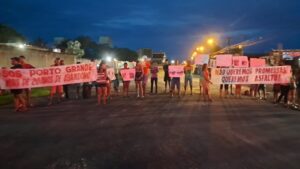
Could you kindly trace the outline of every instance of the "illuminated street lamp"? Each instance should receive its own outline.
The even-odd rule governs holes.
[[[171,64],[175,64],[175,60],[171,60]]]
[[[204,46],[201,46],[195,49],[199,52],[203,52],[204,50]]]
[[[209,45],[213,45],[215,42],[216,41],[212,38],[209,38],[207,41],[208,46]]]

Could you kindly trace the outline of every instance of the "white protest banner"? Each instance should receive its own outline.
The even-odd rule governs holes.
[[[216,68],[212,69],[211,76],[211,81],[215,84],[273,84],[290,83],[291,73],[291,67],[289,66],[273,66],[275,67],[271,67],[243,68]]]
[[[209,62],[208,67],[211,68],[216,68],[216,60],[214,59],[210,59]]]
[[[231,67],[232,65],[232,55],[227,54],[225,55],[216,55],[216,66],[219,67]]]
[[[264,59],[255,58],[251,58],[250,61],[250,67],[262,67],[266,66],[266,60]]]
[[[131,81],[135,79],[135,69],[131,68],[133,69],[122,69],[121,68],[120,73],[122,77],[123,81]]]
[[[43,68],[33,69],[0,69],[0,89],[16,89],[31,88],[44,87],[61,85],[79,83],[95,81],[97,78],[97,69],[96,64],[92,63],[88,63],[84,64],[79,64],[59,66]]]
[[[232,59],[232,66],[236,68],[249,67],[249,63],[248,58],[247,56],[233,56]]]
[[[199,54],[201,55],[197,55],[195,58],[195,64],[200,65],[208,64],[209,62],[209,55],[207,54]]]
[[[183,77],[184,75],[184,66],[180,65],[177,65],[173,66],[175,65],[171,65],[168,67],[169,71],[169,75],[171,78],[176,77]]]
[[[115,74],[114,68],[109,68],[105,71],[107,71],[107,75],[110,80],[115,80],[116,79]]]

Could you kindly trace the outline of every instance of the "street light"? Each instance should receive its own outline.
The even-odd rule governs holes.
[[[204,46],[201,46],[195,49],[199,52],[203,52],[204,50]]]
[[[207,41],[207,44],[212,45],[215,43],[213,38],[209,38]]]
[[[171,64],[175,64],[175,60],[171,60]]]

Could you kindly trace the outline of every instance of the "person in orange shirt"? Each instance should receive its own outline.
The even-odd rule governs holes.
[[[143,90],[144,97],[146,94],[146,89],[149,76],[150,72],[151,65],[149,61],[145,61],[145,63],[143,69],[144,70],[143,73],[144,73],[142,86]]]
[[[50,93],[49,102],[48,104],[49,106],[53,104],[53,99],[54,95],[58,93],[59,96],[58,101],[59,102],[60,102],[63,96],[63,87],[62,85],[58,85],[56,86],[52,86]],[[57,58],[54,60],[54,64],[50,66],[60,66],[60,58]]]
[[[19,55],[20,63],[23,69],[34,69],[35,67],[30,64],[26,62],[26,60],[25,56],[21,55],[20,57]],[[29,88],[25,89],[24,88],[26,102],[28,107],[33,107],[33,104],[31,102],[31,89]]]

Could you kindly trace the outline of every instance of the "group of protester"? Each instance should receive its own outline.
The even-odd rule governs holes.
[[[181,77],[170,77],[169,70],[170,63],[166,60],[163,66],[164,76],[163,80],[164,80],[165,93],[170,93],[170,97],[174,97],[174,95],[181,97],[181,93],[186,94],[188,87],[190,91],[190,95],[193,95],[193,74],[195,74],[199,77],[200,97],[203,97],[203,101],[212,101],[210,94],[210,86],[212,83],[210,80],[210,72],[207,64],[202,65],[198,65],[194,68],[190,61],[187,61],[184,67],[184,91],[181,92]],[[119,95],[120,89],[119,91],[120,80],[123,84],[123,88],[122,92],[124,97],[128,97],[129,93],[130,81],[123,80],[120,71],[129,69],[128,64],[126,61],[120,70],[114,66],[115,70],[115,79],[110,79],[107,74],[107,68],[110,68],[105,62],[101,62],[97,69],[97,80],[93,82],[80,84],[76,84],[76,98],[80,98],[80,91],[82,87],[83,93],[89,91],[93,86],[96,88],[97,100],[97,105],[107,104],[107,101],[112,99],[111,92],[111,86],[113,86],[115,95]],[[159,69],[156,63],[150,63],[150,61],[138,62],[135,64],[135,79],[134,79],[137,98],[144,98],[146,95],[146,89],[149,78],[151,78],[151,88],[150,93],[154,94],[158,94],[158,77]],[[274,98],[274,103],[279,103],[283,97],[284,99],[284,103],[293,102],[295,101],[296,88],[299,86],[296,82],[300,80],[298,77],[293,76],[291,79],[291,83],[287,84],[274,84],[273,88]],[[30,99],[31,89],[12,89],[11,92],[14,95],[15,111],[26,111],[29,107],[33,106]],[[69,85],[58,85],[51,87],[48,105],[52,105],[54,96],[56,95],[59,103],[63,98],[68,99],[69,97]],[[241,97],[241,91],[242,85],[235,85],[221,84],[219,92],[219,97],[226,97],[229,95],[234,95],[239,98]],[[258,94],[260,99],[266,99],[266,85],[262,84],[257,84],[253,85],[250,85],[250,90],[248,94],[256,98]],[[27,63],[24,56],[11,58],[12,69],[34,69],[34,66]],[[53,66],[59,66],[64,65],[64,61],[59,58],[55,58]],[[179,61],[177,59],[174,65],[179,65]],[[233,93],[233,88],[235,88],[235,93]]]

